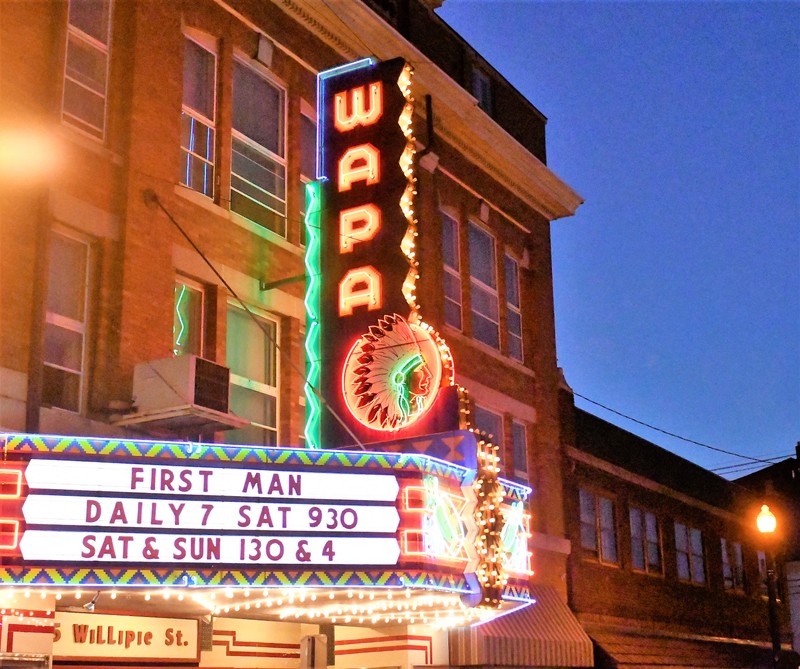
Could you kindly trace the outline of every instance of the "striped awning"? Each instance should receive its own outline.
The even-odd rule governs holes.
[[[563,667],[593,667],[593,644],[576,618],[554,589],[546,586],[534,586],[531,590],[536,602],[519,610],[483,624],[450,631],[450,666]]]

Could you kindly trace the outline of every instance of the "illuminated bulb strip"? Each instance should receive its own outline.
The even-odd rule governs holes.
[[[306,422],[305,431],[306,447],[315,449],[321,447],[320,430],[321,406],[315,389],[319,383],[320,371],[319,310],[320,304],[320,230],[321,190],[319,182],[313,182],[306,185],[307,206],[305,219],[306,233],[306,252],[305,256],[306,276],[306,292],[305,301],[307,326],[305,345],[307,364],[307,375],[304,391],[306,399]]]
[[[405,278],[402,288],[403,295],[411,310],[410,321],[414,322],[419,320],[419,306],[416,294],[416,285],[419,275],[417,268],[419,264],[416,258],[415,244],[417,220],[414,213],[414,204],[416,192],[414,185],[416,181],[414,168],[415,142],[413,131],[413,98],[411,94],[411,80],[413,73],[413,69],[407,62],[403,68],[397,82],[406,102],[398,120],[398,124],[407,142],[406,146],[399,160],[399,164],[407,181],[407,185],[400,199],[399,205],[408,224],[407,230],[401,243],[401,249],[409,264],[409,270]]]
[[[476,572],[482,591],[482,601],[479,607],[496,608],[500,606],[503,592],[508,580],[504,564],[507,558],[502,541],[503,517],[499,511],[504,498],[504,489],[498,478],[499,468],[498,447],[491,442],[490,436],[480,432],[470,424],[469,410],[465,408],[466,390],[461,393],[462,413],[470,430],[476,434],[478,445],[478,471],[473,486],[477,501],[474,514],[475,521],[478,526],[478,535],[476,543],[478,556],[478,564]]]

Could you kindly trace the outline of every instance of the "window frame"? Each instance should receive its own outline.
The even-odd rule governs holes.
[[[674,523],[676,559],[676,569],[677,577],[680,582],[701,586],[706,586],[708,582],[706,558],[706,553],[702,530],[677,520]],[[694,552],[692,544],[692,532],[699,532],[701,553],[698,554]],[[689,578],[682,577],[680,573],[681,556],[686,556],[689,573]],[[680,549],[678,540],[679,527],[683,529],[686,550]],[[696,561],[692,558],[699,558],[702,566],[701,578],[699,578],[695,567]]]
[[[48,257],[48,264],[52,267],[53,257],[53,239],[55,234],[85,247],[85,269],[83,279],[83,320],[81,321],[51,311],[48,304],[50,295],[49,274],[45,303],[45,333],[48,325],[79,333],[82,337],[79,369],[75,370],[46,360],[46,345],[42,352],[42,368],[48,367],[78,376],[77,409],[72,409],[54,404],[44,405],[79,415],[84,414],[87,389],[87,379],[89,347],[88,343],[91,323],[90,298],[92,290],[94,254],[93,240],[85,235],[60,225],[56,225],[51,229]]]
[[[181,106],[181,121],[185,115],[211,130],[212,135],[211,148],[212,153],[210,157],[206,157],[183,145],[182,138],[180,143],[181,159],[181,165],[179,181],[181,185],[215,201],[218,194],[217,176],[218,172],[218,135],[217,120],[219,113],[218,105],[219,71],[220,56],[216,40],[210,37],[192,30],[184,30],[182,46],[184,51],[182,77],[185,75],[185,41],[190,41],[200,48],[212,55],[214,59],[214,79],[212,99],[212,110],[214,118],[210,120],[200,111],[188,106],[185,99],[185,92],[182,87]],[[191,184],[191,179],[184,180],[184,176],[188,174],[189,168],[187,164],[189,155],[210,166],[211,171],[210,186],[210,192],[194,188]]]
[[[453,223],[453,235],[457,267],[453,267],[446,262],[443,244],[442,247],[442,262],[444,274],[443,287],[443,322],[449,326],[463,332],[464,326],[464,297],[462,271],[463,263],[460,240],[460,234],[461,226],[459,217],[446,209],[442,208],[439,212],[442,229],[442,243],[444,239],[443,231],[445,218]],[[458,291],[458,303],[447,294],[447,280],[449,276],[457,285]],[[456,324],[447,319],[447,306],[448,302],[457,307],[459,324]]]
[[[478,103],[478,107],[491,116],[493,112],[493,84],[492,77],[482,68],[477,65],[473,65],[471,76],[471,93]]]
[[[506,316],[506,352],[509,357],[518,362],[524,364],[524,348],[522,324],[522,314],[521,307],[522,303],[520,275],[520,264],[519,260],[509,253],[505,252],[504,259],[505,296]],[[512,303],[508,282],[508,267],[510,263],[514,268],[514,279],[516,283],[516,293],[518,304]],[[519,319],[519,334],[511,332],[509,314],[516,314]],[[512,338],[519,341],[519,358],[514,354],[511,347]]]
[[[473,425],[479,430],[491,435],[492,439],[491,443],[497,446],[498,462],[499,468],[504,471],[505,460],[504,456],[505,438],[505,431],[504,418],[503,414],[480,404],[476,403],[473,408]],[[498,429],[494,432],[489,432],[483,429],[478,423],[477,416],[480,411],[497,419]]]
[[[316,180],[316,159],[312,174],[305,174],[303,170],[302,159],[302,148],[303,136],[302,125],[304,118],[313,124],[314,128],[318,128],[318,123],[316,117],[316,111],[307,103],[301,99],[300,127],[298,131],[300,135],[299,141],[300,145],[299,174],[300,199],[299,203],[300,223],[299,227],[298,244],[302,247],[306,247],[306,225],[305,221],[307,213],[306,190],[307,185]],[[315,129],[314,135],[315,152],[316,154],[316,138],[317,134]]]
[[[757,593],[760,596],[765,598],[769,596],[769,586],[768,582],[769,576],[769,568],[767,551],[762,550],[756,550],[756,557],[759,579]]]
[[[497,252],[497,237],[483,226],[470,218],[467,223],[468,229],[468,242],[469,240],[469,232],[474,228],[478,233],[486,235],[491,240],[493,275],[494,273],[495,286],[491,287],[473,275],[472,258],[472,249],[468,248],[469,259],[470,303],[472,338],[496,351],[501,351],[500,334],[500,324],[501,306],[499,298],[499,290]],[[491,317],[475,310],[474,288],[487,292],[496,301],[497,319],[492,321]],[[497,336],[497,344],[495,345],[476,336],[475,320],[476,314],[490,323],[495,323]]]
[[[231,212],[284,239],[288,238],[288,197],[290,182],[290,176],[288,170],[288,87],[268,69],[259,63],[248,58],[243,54],[236,52],[233,59],[233,70],[239,65],[248,69],[278,91],[281,102],[279,133],[279,144],[284,154],[280,156],[234,127],[233,120],[235,94],[232,82],[231,97],[231,116],[230,139],[231,152],[229,205]],[[248,180],[234,172],[235,142],[240,142],[252,150],[280,166],[283,171],[284,192],[282,200],[275,194]],[[239,196],[254,202],[259,206],[272,212],[283,221],[282,231],[275,230],[234,209],[234,192]],[[256,199],[234,187],[234,178],[242,179],[268,194],[274,201],[283,202],[283,212],[278,211],[267,203]]]
[[[281,328],[280,318],[248,304],[246,310],[234,300],[228,300],[226,314],[226,332],[229,325],[229,313],[233,310],[237,310],[250,319],[247,310],[251,311],[256,318],[274,324],[274,341],[271,346],[272,350],[275,385],[270,385],[242,375],[232,370],[228,360],[228,355],[226,350],[226,364],[230,370],[230,383],[239,387],[256,392],[267,397],[272,397],[275,401],[275,426],[268,426],[251,420],[249,428],[254,426],[261,429],[266,433],[273,432],[275,445],[280,443],[280,411],[281,407],[280,386],[280,362],[279,347]],[[239,432],[237,429],[223,433],[226,435]],[[223,440],[227,443],[240,443],[227,441],[223,435]],[[266,335],[262,333],[264,339],[268,339]],[[229,410],[234,413],[233,407]],[[264,441],[262,445],[268,445]]]
[[[631,563],[633,571],[653,575],[664,575],[664,562],[662,532],[661,524],[658,517],[655,513],[636,506],[629,506],[629,524],[631,535]],[[655,542],[648,537],[647,520],[649,516],[654,519],[657,537]],[[642,551],[643,566],[635,565],[634,550],[634,544],[637,540]],[[649,549],[651,545],[655,545],[658,555],[658,564],[651,562]],[[636,526],[641,534],[634,534],[634,512],[639,514],[639,522]]]
[[[68,0],[66,12],[66,28],[63,63],[60,114],[61,121],[83,134],[105,144],[107,136],[108,116],[108,99],[112,32],[113,22],[114,0],[107,0],[108,13],[106,29],[107,43],[102,43],[94,37],[84,32],[70,22],[70,7],[75,0]],[[102,97],[103,103],[103,128],[98,128],[89,122],[69,112],[65,108],[68,81],[77,86],[99,96],[98,93],[70,76],[67,71],[71,38],[103,54],[105,61],[105,72]],[[86,128],[93,128],[99,131],[98,135]]]
[[[617,508],[616,500],[613,498],[584,487],[579,487],[579,523],[580,531],[579,542],[583,551],[601,564],[613,566],[620,566],[619,540]],[[603,524],[602,501],[610,504],[612,521],[611,530],[613,530],[613,559],[606,555],[606,551],[603,547],[603,530],[607,529]],[[593,511],[593,522],[591,526],[584,517],[585,506],[583,500],[589,497],[592,499]],[[584,527],[592,527],[594,540],[593,545],[588,545],[584,540]]]
[[[723,584],[723,589],[727,592],[743,594],[745,590],[743,548],[741,542],[734,541],[730,541],[725,537],[720,537],[720,544],[722,560]]]
[[[512,450],[512,455],[514,471],[514,475],[517,479],[521,479],[525,481],[529,481],[528,444],[528,432],[526,424],[516,419],[512,419],[511,424]],[[524,461],[524,469],[518,468],[518,445],[515,432],[515,428],[520,428],[522,431],[522,458]]]
[[[192,351],[188,350],[179,352],[176,348],[178,344],[175,339],[174,324],[174,318],[177,311],[178,304],[176,300],[173,301],[173,355],[196,355],[200,357],[205,357],[206,330],[208,305],[207,302],[207,287],[201,283],[181,274],[176,274],[175,279],[175,289],[180,285],[185,286],[200,293],[200,308],[198,328],[199,332],[198,351]]]

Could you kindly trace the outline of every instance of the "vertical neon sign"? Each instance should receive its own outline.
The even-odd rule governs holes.
[[[307,265],[310,281],[307,289],[309,384],[317,384],[326,401],[363,443],[459,428],[457,398],[453,382],[452,359],[444,342],[421,318],[415,287],[419,274],[416,248],[417,222],[414,207],[416,188],[411,84],[413,69],[401,59],[377,63],[368,59],[323,72],[318,79],[318,184],[309,199]],[[353,438],[325,411],[309,387],[306,439],[310,447],[348,445]]]

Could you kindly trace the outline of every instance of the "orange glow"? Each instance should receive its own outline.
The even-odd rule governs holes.
[[[356,243],[368,241],[374,238],[381,226],[381,211],[373,204],[368,204],[363,206],[351,208],[340,212],[339,220],[340,224],[340,253],[351,253]]]
[[[19,529],[20,521],[13,519],[0,519],[0,549],[9,550],[17,549],[19,542]]]
[[[0,499],[16,499],[20,498],[22,491],[22,471],[18,469],[4,469],[0,471]]]
[[[372,266],[367,266],[349,270],[339,284],[339,316],[352,315],[354,308],[366,305],[368,310],[376,310],[382,308],[382,278],[379,272]]]
[[[335,95],[335,103],[334,124],[337,130],[344,132],[351,130],[359,125],[368,126],[378,121],[382,114],[382,85],[379,81],[369,85],[369,107],[367,111],[365,103],[366,98],[364,85]],[[350,97],[350,112],[348,115],[348,97]]]
[[[380,153],[372,144],[362,144],[348,149],[340,159],[338,163],[338,190],[341,192],[350,190],[353,184],[359,181],[363,181],[369,186],[380,182]]]

